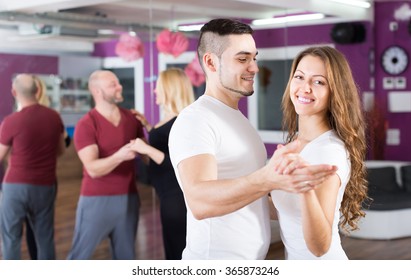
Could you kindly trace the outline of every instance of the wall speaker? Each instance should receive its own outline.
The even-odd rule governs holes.
[[[339,24],[335,24],[331,31],[331,37],[334,42],[341,44],[349,44],[360,43],[364,42],[366,35],[366,30],[363,24],[361,23],[337,23]]]

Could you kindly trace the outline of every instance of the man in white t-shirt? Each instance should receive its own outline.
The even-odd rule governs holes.
[[[265,259],[270,241],[270,226],[268,194],[271,190],[278,189],[293,192],[302,192],[313,188],[336,170],[334,166],[326,165],[307,166],[297,154],[298,143],[292,143],[277,150],[266,165],[267,156],[265,147],[257,132],[238,108],[239,99],[253,94],[254,77],[258,70],[256,61],[257,51],[250,26],[230,19],[215,19],[204,25],[199,39],[198,52],[199,59],[207,79],[205,94],[180,113],[172,128],[169,139],[170,157],[180,185],[183,190],[187,206],[187,242],[182,259]]]

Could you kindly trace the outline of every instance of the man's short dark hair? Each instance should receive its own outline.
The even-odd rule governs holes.
[[[213,19],[207,23],[202,27],[200,31],[201,31],[200,39],[201,41],[201,35],[205,33],[205,32],[209,32],[216,33],[221,36],[233,34],[251,34],[253,33],[253,29],[248,25],[237,20],[227,19]]]
[[[221,19],[214,19],[205,24],[201,29],[201,33],[199,38],[197,51],[200,63],[202,66],[202,59],[203,55],[207,52],[211,52],[216,54],[219,58],[228,45],[228,40],[224,40],[227,35],[253,34],[253,29],[247,24],[241,22],[237,20],[219,18]]]

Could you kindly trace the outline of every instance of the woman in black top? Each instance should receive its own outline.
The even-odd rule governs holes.
[[[186,243],[186,207],[182,191],[177,181],[169,156],[168,144],[169,132],[177,116],[181,110],[194,101],[194,95],[192,85],[184,71],[178,68],[171,68],[161,72],[157,81],[155,90],[156,98],[156,104],[160,106],[162,110],[162,119],[153,127],[149,124],[144,116],[138,112],[134,110],[135,115],[143,124],[149,134],[149,145],[140,139],[136,139],[132,147],[140,154],[147,154],[150,159],[148,163],[149,180],[155,189],[160,201],[160,211],[165,255],[167,260],[174,260],[181,259],[182,253]]]

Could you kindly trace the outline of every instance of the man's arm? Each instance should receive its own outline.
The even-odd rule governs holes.
[[[116,168],[118,165],[124,161],[133,160],[137,154],[132,150],[130,148],[130,142],[119,149],[119,150],[110,156],[105,158],[98,158],[98,145],[94,144],[87,146],[78,151],[78,155],[89,175],[93,178],[100,177],[106,175]]]
[[[298,156],[293,152],[297,149],[295,143],[284,147],[276,151],[274,155],[267,165],[251,174],[237,178],[222,180],[217,180],[217,165],[214,156],[207,154],[198,155],[185,159],[178,164],[178,170],[184,192],[189,206],[194,216],[198,219],[202,219],[219,216],[231,213],[245,206],[275,189],[279,189],[290,192],[302,192],[310,190],[322,182],[329,176],[335,173],[336,168],[329,165],[307,165],[301,166]]]
[[[64,153],[66,149],[65,138],[65,133],[61,133],[58,145],[57,152],[57,157],[62,156]]]
[[[10,149],[10,146],[4,145],[0,143],[0,162],[2,162],[4,160]]]

